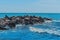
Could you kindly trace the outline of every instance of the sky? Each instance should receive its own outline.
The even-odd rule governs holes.
[[[0,0],[0,13],[60,13],[60,0]]]

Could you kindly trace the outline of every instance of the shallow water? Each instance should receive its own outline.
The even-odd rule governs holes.
[[[49,23],[45,23],[40,25],[32,25],[32,26],[29,25],[23,26],[22,25],[18,26],[16,29],[13,29],[13,30],[10,29],[10,30],[0,31],[0,40],[60,40],[60,21],[57,20],[60,20],[60,14],[55,13],[51,14],[49,13],[48,15],[47,13],[43,13],[43,14],[40,13],[40,14],[38,13],[38,14],[34,13],[32,14],[32,13],[28,13],[28,14],[24,13],[23,14],[21,13],[21,14],[18,13],[18,14],[17,13],[14,14],[14,13],[10,13],[8,14],[8,13],[6,13],[4,14],[4,13],[3,14],[2,13],[0,14],[0,18],[3,18],[5,15],[8,15],[8,16],[24,16],[24,15],[32,15],[32,16],[35,15],[35,16],[42,16],[42,17],[52,18],[53,20],[56,20],[56,22],[54,21]],[[32,28],[29,27],[32,27]],[[32,28],[34,28],[32,29]]]

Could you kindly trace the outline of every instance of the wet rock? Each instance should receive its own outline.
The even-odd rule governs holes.
[[[9,30],[6,28],[0,27],[0,30]]]
[[[11,21],[8,25],[11,29],[16,27],[16,24],[12,22]]]

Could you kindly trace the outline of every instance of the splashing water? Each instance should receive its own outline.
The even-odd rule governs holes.
[[[41,32],[46,32],[50,34],[60,35],[60,30],[56,30],[50,29],[44,29],[32,27],[29,27],[30,31],[34,32],[43,33]]]
[[[41,39],[40,37],[44,37],[44,38],[41,38],[44,39],[48,37],[44,37],[44,32],[48,33],[49,34],[48,38],[50,35],[54,34],[54,35],[59,35],[60,36],[60,20],[45,21],[48,23],[38,24],[38,25],[33,25],[33,26],[23,26],[23,25],[16,25],[16,28],[12,30],[5,30],[5,31],[0,31],[0,38],[10,38],[10,39],[13,38],[14,39],[14,38],[18,38],[23,40],[26,40],[26,39],[29,40],[30,39],[30,40],[34,40],[34,39],[37,40],[38,38],[39,40]],[[42,33],[43,34],[43,36],[41,36],[41,34],[40,33]],[[54,36],[51,36],[51,37],[54,37]],[[35,33],[36,31],[37,33]],[[37,36],[39,36],[37,37]],[[46,16],[46,15],[45,15]],[[50,16],[49,17],[50,17]],[[36,38],[36,39],[35,38]],[[54,39],[55,39],[55,38]],[[59,39],[60,39],[60,38]]]

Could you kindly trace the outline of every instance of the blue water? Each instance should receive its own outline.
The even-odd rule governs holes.
[[[5,31],[0,31],[0,40],[60,40],[60,22],[51,22],[51,23],[46,23],[41,25],[33,25],[32,27],[34,27],[34,28],[38,28],[38,29],[44,29],[44,30],[47,30],[47,32],[40,32],[40,33],[37,31],[37,32],[34,32],[34,31],[29,30],[29,28],[31,26],[27,25],[27,26],[24,26],[24,28],[17,28],[13,30],[5,30]],[[10,16],[24,16],[24,15],[31,15],[31,16],[42,16],[42,17],[52,18],[52,19],[57,21],[57,20],[60,20],[60,14],[59,13],[58,14],[57,13],[49,13],[47,14],[47,13],[44,13],[42,14],[42,13],[4,13],[2,14],[2,13],[0,13],[0,18],[3,18],[5,15],[8,15],[10,17]],[[53,30],[52,32],[54,32],[54,33],[50,33],[50,32],[48,33],[49,30]],[[55,33],[53,29],[55,29],[56,32]],[[23,27],[23,26],[20,26],[20,27]],[[46,29],[49,29],[49,30]],[[57,33],[57,34],[56,34]]]

